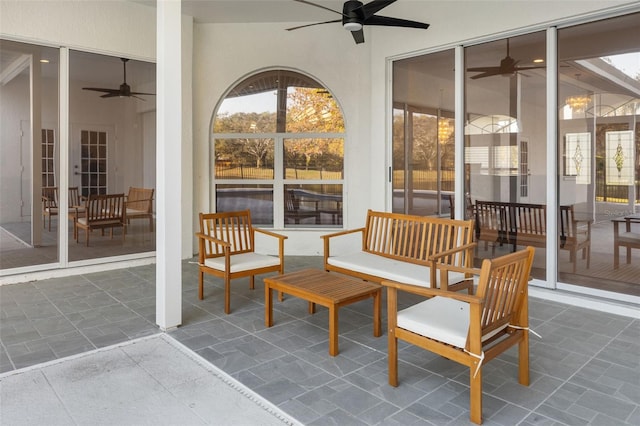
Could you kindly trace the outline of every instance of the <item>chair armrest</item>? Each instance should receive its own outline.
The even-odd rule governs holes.
[[[414,294],[428,298],[438,296],[450,298],[469,303],[479,304],[484,303],[484,299],[475,295],[471,295],[457,292],[453,292],[439,289],[419,286],[403,283],[392,281],[387,281],[383,280],[381,284],[389,289],[394,289]]]
[[[288,238],[287,236],[277,233],[258,228],[252,228],[253,231],[263,234],[267,236],[273,237],[278,239],[278,257],[280,258],[281,264],[284,260],[284,240]]]
[[[195,234],[203,243],[205,239],[206,240],[225,247],[231,247],[230,243],[200,232],[199,232]]]
[[[278,233],[277,233],[270,231],[265,230],[260,228],[253,228],[254,232],[258,232],[265,235],[277,238],[283,240],[288,238],[289,237]]]

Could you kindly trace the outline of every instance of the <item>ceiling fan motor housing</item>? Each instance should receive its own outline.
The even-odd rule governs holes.
[[[363,3],[355,0],[345,1],[343,8],[343,16],[342,20],[343,28],[349,31],[359,31],[363,28],[364,17],[362,7]]]

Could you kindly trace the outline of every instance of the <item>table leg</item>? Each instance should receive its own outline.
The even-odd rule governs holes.
[[[272,298],[273,292],[270,286],[265,283],[265,326],[270,328],[273,324],[272,309],[273,303]]]
[[[308,310],[309,314],[314,314],[316,310],[315,307],[315,303],[311,302],[308,302]]]
[[[329,354],[332,356],[336,356],[338,353],[338,307],[334,305],[329,308]]]
[[[374,297],[374,314],[373,312],[374,318],[374,336],[377,337],[381,336],[381,289],[378,289],[374,294],[373,299]]]

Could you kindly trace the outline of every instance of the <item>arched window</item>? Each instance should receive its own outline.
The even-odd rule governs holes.
[[[216,212],[250,209],[254,224],[281,227],[339,227],[342,223],[344,160],[344,122],[341,109],[327,88],[308,76],[293,71],[280,69],[260,72],[243,80],[231,89],[219,105],[213,121],[213,191]]]

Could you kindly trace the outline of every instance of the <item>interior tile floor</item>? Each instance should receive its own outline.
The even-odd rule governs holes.
[[[386,334],[376,339],[372,334],[372,303],[370,299],[340,309],[339,356],[328,355],[328,311],[319,306],[316,315],[309,315],[305,301],[289,296],[282,302],[274,301],[274,327],[264,327],[264,294],[261,279],[257,280],[256,290],[249,290],[248,279],[232,282],[232,314],[223,313],[223,282],[207,276],[204,301],[197,299],[197,266],[190,261],[183,262],[183,325],[168,334],[301,422],[308,425],[467,425],[469,413],[468,369],[424,350],[401,344],[398,388],[387,385]],[[483,414],[486,425],[640,425],[640,320],[608,314],[530,297],[530,326],[543,338],[531,337],[531,385],[525,388],[517,383],[516,351],[510,351],[483,367],[484,385]],[[158,333],[155,323],[155,264],[133,268],[10,285],[0,286],[0,373]],[[321,257],[286,257],[286,271],[308,267],[322,267]],[[407,298],[400,301],[407,306],[416,300]],[[31,409],[26,400],[23,409]]]

